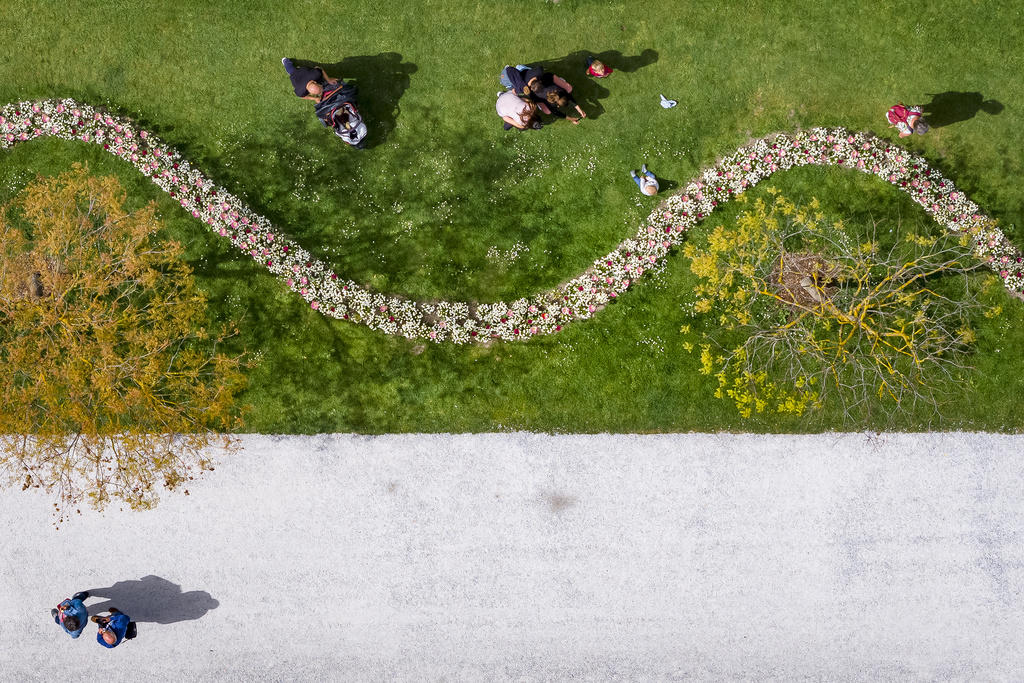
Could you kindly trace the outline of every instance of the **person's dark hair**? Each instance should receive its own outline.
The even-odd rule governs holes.
[[[559,107],[563,107],[568,104],[567,93],[564,89],[555,85],[553,85],[546,88],[540,93],[549,104],[553,104]]]
[[[65,615],[62,623],[67,630],[71,631],[75,631],[79,629],[80,625],[77,618],[72,615]]]
[[[929,131],[930,127],[928,123],[923,118],[919,118],[915,123],[914,128],[914,132],[919,135],[923,135]]]

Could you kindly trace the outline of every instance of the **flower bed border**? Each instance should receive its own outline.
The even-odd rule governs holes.
[[[482,343],[497,339],[511,341],[559,332],[569,322],[586,319],[630,288],[644,274],[663,267],[669,251],[683,241],[686,232],[709,216],[717,207],[780,170],[810,165],[843,167],[871,174],[903,190],[949,232],[972,234],[975,253],[1000,275],[1007,289],[1019,296],[1024,290],[1024,270],[1021,253],[952,182],[927,165],[924,159],[869,133],[854,133],[842,128],[817,128],[793,134],[773,134],[740,148],[700,174],[651,213],[635,235],[592,264],[584,273],[553,289],[508,303],[422,302],[376,292],[342,278],[223,188],[219,187],[167,145],[126,118],[68,99],[9,104],[0,109],[0,150],[43,135],[97,144],[114,156],[129,162],[215,233],[231,241],[234,247],[260,263],[323,315],[358,323],[389,334],[437,342]]]

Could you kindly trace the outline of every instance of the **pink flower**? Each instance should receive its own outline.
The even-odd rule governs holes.
[[[318,302],[314,301],[310,304],[312,310],[318,310],[320,306]]]

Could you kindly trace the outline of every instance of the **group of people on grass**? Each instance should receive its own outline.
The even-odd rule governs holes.
[[[497,92],[496,112],[503,121],[505,130],[517,129],[522,130],[539,129],[543,126],[541,114],[569,120],[575,125],[588,116],[572,95],[573,86],[561,76],[546,71],[539,65],[506,65],[499,74],[499,81],[506,90]],[[327,100],[334,99],[346,88],[352,88],[336,78],[330,77],[322,67],[303,68],[295,67],[291,60],[286,58],[281,60],[290,78],[296,95],[318,104],[318,115],[323,120],[320,108]],[[900,138],[916,133],[923,136],[930,128],[922,116],[922,108],[898,103],[885,112],[889,125],[897,129]],[[660,190],[657,177],[643,164],[639,173],[630,169],[630,176],[643,194],[653,196]],[[608,65],[590,56],[586,61],[586,75],[596,78],[605,78],[615,71]]]
[[[499,82],[507,89],[497,94],[496,110],[499,116],[503,119],[506,131],[514,127],[523,130],[530,128],[537,129],[541,127],[539,113],[549,114],[559,118],[565,118],[577,125],[587,115],[572,96],[572,85],[560,76],[547,72],[540,66],[531,67],[520,64],[515,66],[505,66],[499,76]],[[562,109],[571,106],[580,115],[565,114]]]
[[[561,76],[545,71],[542,67],[519,64],[503,68],[498,79],[505,90],[497,93],[496,111],[503,121],[505,130],[517,129],[522,130],[542,128],[541,115],[548,115],[577,124],[588,115],[572,95],[573,86]],[[317,115],[325,125],[333,125],[333,121],[325,120],[326,103],[346,94],[345,88],[350,88],[354,96],[354,88],[340,79],[329,76],[322,67],[297,67],[291,59],[283,58],[282,63],[290,79],[296,96],[312,101],[317,104]],[[634,170],[630,170],[630,176],[644,195],[656,195],[660,188],[657,177],[643,164],[639,174]],[[586,59],[586,75],[596,78],[605,78],[615,71],[612,67],[593,57]]]
[[[78,638],[86,627],[90,617],[84,602],[91,595],[86,590],[75,594],[70,598],[61,601],[56,608],[51,609],[51,615],[56,623],[73,638]],[[128,616],[114,607],[109,607],[109,616],[93,615],[90,620],[98,625],[97,642],[107,648],[117,647],[123,640],[135,638],[135,625]]]
[[[575,125],[588,116],[572,96],[572,85],[559,75],[546,72],[542,67],[519,64],[514,66],[505,66],[499,76],[499,82],[507,89],[497,93],[496,111],[504,122],[505,131],[514,128],[521,130],[541,129],[540,113],[567,119]],[[630,170],[630,176],[643,194],[650,196],[656,195],[660,188],[657,177],[643,163],[639,174],[634,170]],[[599,60],[591,57],[586,60],[586,74],[596,78],[605,78],[612,73],[613,69]],[[561,111],[571,106],[579,116]]]

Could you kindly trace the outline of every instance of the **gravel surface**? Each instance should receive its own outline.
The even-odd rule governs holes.
[[[121,680],[349,680],[640,679],[1018,680],[1024,668],[1024,457],[1024,437],[986,434],[662,435],[555,436],[517,433],[474,435],[243,437],[244,450],[190,487],[190,495],[167,495],[155,512],[85,511],[55,530],[47,498],[32,492],[0,491],[3,564],[0,570],[0,680],[12,681],[98,678]],[[137,620],[139,637],[110,651],[95,643],[95,625],[74,641],[51,622],[48,609],[75,591],[95,589],[88,605],[115,605]]]

